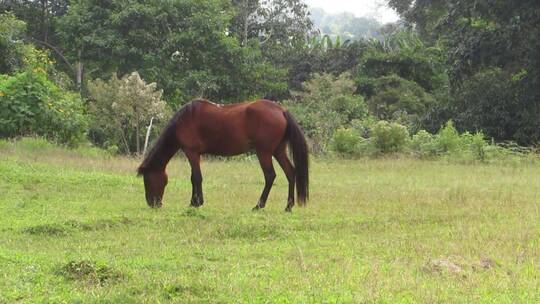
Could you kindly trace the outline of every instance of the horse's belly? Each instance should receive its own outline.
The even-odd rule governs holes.
[[[245,140],[241,140],[229,138],[222,138],[222,139],[213,143],[208,145],[204,152],[204,153],[209,154],[223,156],[230,156],[237,155],[245,153],[249,151],[253,148],[247,139]]]

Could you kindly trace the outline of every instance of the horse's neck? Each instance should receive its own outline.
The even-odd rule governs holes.
[[[152,167],[160,171],[165,171],[167,165],[171,159],[176,153],[179,149],[180,148],[175,145],[164,145],[160,147],[159,152],[154,155],[156,155],[154,159],[152,161]]]

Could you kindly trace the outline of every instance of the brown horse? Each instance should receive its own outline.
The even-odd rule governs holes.
[[[191,166],[191,175],[192,189],[191,206],[198,207],[203,204],[202,181],[200,166],[200,158],[202,154],[229,156],[245,153],[251,150],[255,151],[264,174],[265,185],[260,198],[253,210],[264,209],[271,187],[276,176],[272,162],[272,156],[276,159],[286,175],[289,184],[288,201],[285,211],[291,212],[294,202],[295,183],[299,205],[305,205],[308,198],[308,150],[305,138],[298,124],[291,114],[273,101],[264,100],[226,105],[220,105],[204,100],[194,100],[178,111],[163,130],[154,146],[150,151],[138,169],[138,174],[144,177],[145,192],[148,205],[153,208],[161,208],[164,189],[168,180],[165,169],[169,161],[179,149],[183,150]],[[287,143],[292,153],[294,168],[287,156]]]

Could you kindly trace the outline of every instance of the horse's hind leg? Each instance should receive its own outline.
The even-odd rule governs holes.
[[[285,145],[279,148],[274,155],[274,156],[283,170],[287,178],[289,185],[288,197],[287,204],[285,211],[291,212],[295,202],[294,201],[295,176],[294,168],[287,156],[286,152]]]
[[[272,161],[272,157],[271,153],[257,151],[257,155],[262,169],[264,174],[265,181],[265,185],[262,193],[258,203],[253,209],[255,211],[264,208],[270,191],[276,176],[275,171],[273,167]]]
[[[195,152],[190,151],[186,151],[185,154],[189,161],[191,168],[192,195],[191,202],[191,207],[198,207],[202,206],[204,202],[203,198],[202,187],[202,174],[200,168],[200,154]]]

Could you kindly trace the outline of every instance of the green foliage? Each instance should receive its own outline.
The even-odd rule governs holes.
[[[267,0],[263,1],[255,0],[232,0],[233,7],[235,12],[230,29],[232,35],[236,37],[245,46],[249,40],[256,40],[261,44],[264,52],[272,52],[294,47],[305,42],[306,34],[312,29],[312,21],[309,17],[309,12],[306,4],[300,0]]]
[[[466,130],[482,130],[489,136],[498,140],[502,140],[514,137],[520,128],[525,128],[532,123],[527,120],[524,125],[519,114],[522,110],[523,106],[516,97],[518,96],[518,87],[516,82],[511,80],[500,68],[494,68],[481,71],[470,77],[464,83],[456,94],[456,98],[457,118]],[[474,106],[469,105],[474,99]]]
[[[262,97],[267,94],[282,94],[285,89],[285,69],[269,65],[264,61],[259,43],[241,44],[231,32],[229,26],[234,12],[229,2],[220,0],[204,1],[187,0],[159,2],[133,1],[128,6],[122,1],[116,0],[104,5],[99,1],[79,1],[71,4],[67,13],[59,22],[59,34],[67,51],[67,56],[74,62],[81,61],[87,70],[95,70],[95,77],[105,78],[114,72],[125,74],[137,70],[144,79],[157,83],[172,104],[177,106],[197,97],[204,97],[218,101],[239,100],[254,96]],[[277,37],[279,32],[275,32],[271,37]]]
[[[459,134],[452,121],[448,121],[444,127],[435,135],[433,135],[423,130],[414,135],[411,142],[410,149],[413,155],[422,158],[446,157],[448,159],[479,161],[486,161],[489,159],[504,158],[501,153],[505,149],[490,143],[485,139],[484,134],[480,132],[473,134],[466,132]]]
[[[423,159],[436,159],[443,158],[450,161],[465,162],[489,162],[526,159],[531,154],[531,150],[515,145],[498,145],[489,142],[481,132],[473,134],[466,132],[460,134],[454,126],[452,121],[447,122],[445,126],[436,134],[432,134],[422,129],[410,138],[406,128],[400,124],[381,121],[373,123],[368,119],[363,121],[356,121],[352,123],[353,128],[340,128],[333,134],[332,148],[338,155],[346,157],[370,157],[393,153],[399,153]]]
[[[445,59],[442,46],[438,45],[432,46],[426,45],[414,31],[408,30],[401,30],[384,37],[384,40],[371,40],[366,52],[363,54],[357,70],[357,84],[360,91],[368,97],[375,93],[370,80],[385,76],[396,75],[409,81],[415,82],[422,87],[425,91],[430,93],[439,88],[445,85],[448,81],[445,68]]]
[[[30,1],[18,1],[9,0],[5,1],[0,1],[0,12],[8,12],[13,14],[19,19],[23,21],[27,24],[26,29],[26,36],[48,44],[56,45],[57,41],[56,32],[55,32],[57,24],[58,18],[64,15],[69,8],[69,4],[73,4],[73,1],[67,0],[52,0]]]
[[[446,125],[442,128],[438,134],[437,140],[439,148],[442,153],[450,153],[458,151],[461,147],[461,140],[460,135],[454,126],[453,121],[448,121]]]
[[[414,155],[420,158],[433,158],[439,155],[439,147],[437,139],[434,135],[424,130],[420,130],[419,132],[413,135],[411,140],[410,147]]]
[[[408,144],[409,138],[409,134],[406,127],[395,123],[384,121],[380,121],[376,123],[371,131],[371,134],[375,148],[382,154],[403,152]]]
[[[356,69],[355,80],[358,90],[366,99],[373,114],[380,119],[392,121],[407,125],[412,133],[435,122],[435,130],[439,128],[444,111],[449,91],[443,49],[441,44],[427,45],[414,30],[403,29],[392,33],[380,40],[371,40],[362,56]]]
[[[420,86],[416,83],[402,78],[394,74],[377,78],[373,80],[373,87],[374,93],[368,100],[371,112],[380,119],[393,120],[409,126],[413,129],[418,128],[422,117],[432,105],[434,101],[433,97],[429,94]]]
[[[304,84],[304,92],[298,93],[294,101],[286,101],[285,104],[292,110],[302,126],[306,134],[311,141],[314,153],[319,153],[324,152],[332,137],[335,131],[342,126],[347,124],[356,119],[361,119],[367,116],[367,109],[361,96],[354,95],[354,83],[350,78],[350,74],[345,73],[337,77],[328,74],[316,75],[309,81]]]
[[[170,112],[168,105],[161,99],[162,91],[158,90],[156,83],[147,84],[136,71],[119,79],[114,73],[109,81],[98,79],[87,84],[90,97],[88,111],[91,117],[91,138],[99,145],[111,150],[116,150],[121,146],[123,153],[130,154],[134,152],[138,154],[142,153],[145,129],[152,118],[163,122]]]
[[[354,156],[357,152],[361,139],[360,134],[359,136],[358,131],[353,128],[339,128],[334,134],[332,140],[332,147],[334,151],[343,156]]]
[[[14,74],[13,76],[0,75],[0,137],[10,137],[33,134],[40,135],[59,142],[75,146],[83,140],[87,124],[83,111],[83,105],[81,99],[75,94],[65,92],[49,79],[44,70],[39,68]]]
[[[18,19],[12,13],[0,13],[0,74],[11,74],[24,71],[26,69],[40,69],[51,73],[54,69],[52,65],[53,61],[50,60],[48,52],[38,49],[33,45],[24,42],[26,26],[26,23]]]
[[[361,56],[365,52],[366,44],[364,41],[354,41],[352,42],[346,41],[336,46],[337,43],[333,42],[330,37],[318,35],[311,35],[306,43],[289,54],[283,64],[289,69],[289,89],[294,90],[301,90],[303,83],[310,80],[314,74],[330,74],[337,76],[346,73],[352,73],[357,65]],[[328,47],[330,41],[332,41],[332,47]]]

